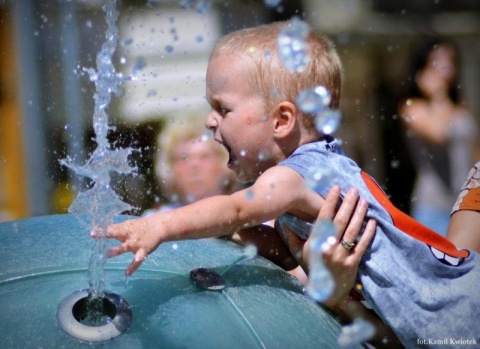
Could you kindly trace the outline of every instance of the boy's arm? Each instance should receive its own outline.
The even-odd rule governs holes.
[[[306,187],[301,176],[293,170],[282,166],[276,166],[268,170],[258,178],[253,186],[228,196],[216,196],[204,199],[187,206],[166,212],[130,220],[109,226],[106,237],[119,239],[122,243],[109,251],[109,256],[115,256],[129,251],[135,254],[135,258],[127,270],[127,275],[131,275],[141,264],[148,254],[155,250],[163,242],[187,239],[214,237],[230,234],[241,229],[258,225],[296,207],[300,207],[310,213],[315,212],[311,205],[321,205],[321,197]]]

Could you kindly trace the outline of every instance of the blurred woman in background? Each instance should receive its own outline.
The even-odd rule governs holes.
[[[399,111],[407,131],[406,136],[408,145],[417,174],[412,195],[412,216],[418,221],[441,234],[446,235],[451,209],[458,194],[458,190],[463,184],[472,164],[480,159],[480,151],[478,127],[472,116],[460,99],[458,78],[459,72],[459,62],[458,51],[452,43],[442,39],[436,39],[425,43],[418,48],[414,57],[410,88],[400,104]]]

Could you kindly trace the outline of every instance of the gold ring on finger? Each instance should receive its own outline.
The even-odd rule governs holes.
[[[349,242],[344,239],[341,242],[342,246],[348,251],[349,251],[355,246],[355,242]]]

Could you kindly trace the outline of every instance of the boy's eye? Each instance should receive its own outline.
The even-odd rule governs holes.
[[[219,108],[220,113],[223,117],[224,116],[230,111],[228,109],[221,107],[222,108]]]

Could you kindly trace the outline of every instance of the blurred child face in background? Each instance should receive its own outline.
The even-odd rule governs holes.
[[[225,156],[220,153],[224,150],[212,140],[193,139],[179,142],[173,150],[172,165],[172,188],[179,198],[181,202],[188,203],[214,195],[222,194],[228,184],[228,173],[225,164]]]

